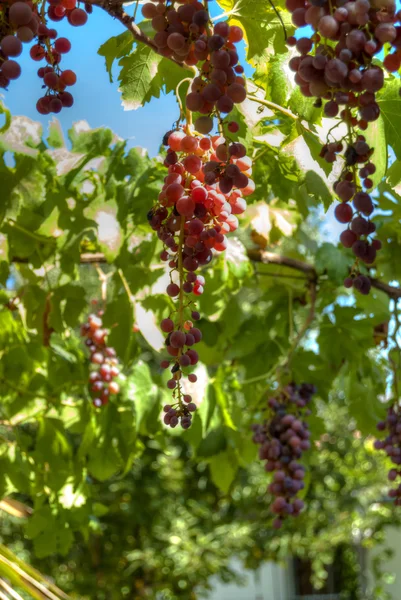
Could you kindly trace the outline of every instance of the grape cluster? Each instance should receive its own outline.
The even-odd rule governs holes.
[[[156,206],[148,214],[149,223],[165,246],[159,257],[170,267],[170,282],[167,288],[167,295],[178,300],[178,310],[161,322],[161,329],[166,335],[166,349],[172,359],[161,361],[162,368],[171,368],[172,377],[167,384],[177,402],[174,406],[168,406],[164,420],[166,424],[175,427],[180,416],[182,428],[189,427],[194,406],[189,395],[183,395],[180,382],[184,369],[196,365],[198,361],[198,353],[193,348],[202,338],[201,331],[192,323],[200,318],[199,312],[192,310],[193,301],[187,297],[190,293],[199,296],[204,292],[205,278],[197,272],[200,267],[209,264],[213,256],[213,251],[221,252],[227,248],[226,234],[238,228],[238,215],[246,210],[246,196],[252,193],[254,185],[251,179],[252,163],[245,155],[245,149],[242,144],[230,142],[222,136],[202,136],[198,133],[192,133],[187,126],[186,131],[178,130],[166,134],[164,141],[168,148],[165,162],[168,172]],[[187,379],[193,384],[196,380],[196,374],[190,373]]]
[[[213,130],[213,114],[220,119],[222,113],[226,115],[232,111],[235,105],[244,101],[246,97],[245,79],[241,76],[245,70],[238,63],[239,57],[234,45],[243,39],[243,32],[240,27],[232,26],[223,21],[211,27],[208,12],[203,4],[195,0],[176,7],[163,1],[145,3],[142,10],[144,17],[151,19],[152,25],[156,32],[154,40],[161,54],[192,66],[198,65],[199,74],[192,80],[191,89],[186,98],[186,106],[188,110],[201,113],[195,123],[196,130],[205,135]],[[233,121],[228,124],[228,130],[233,133],[238,132],[238,124]]]
[[[11,81],[19,78],[21,74],[21,67],[15,59],[21,55],[23,47],[22,43],[34,42],[30,50],[30,58],[36,62],[44,61],[47,65],[38,69],[38,75],[43,81],[42,87],[46,90],[44,94],[38,101],[36,106],[39,114],[59,113],[63,107],[71,107],[73,103],[73,96],[66,88],[74,85],[76,81],[76,74],[70,69],[62,70],[59,65],[63,55],[70,51],[71,43],[67,38],[62,37],[58,38],[56,30],[47,26],[46,11],[47,6],[47,18],[53,21],[59,21],[66,17],[73,26],[83,25],[87,19],[87,12],[76,6],[77,0],[43,0],[37,3],[23,0],[0,2],[0,88],[8,88]],[[87,11],[91,12],[91,6],[87,6]]]
[[[114,380],[120,375],[119,363],[114,348],[107,345],[107,339],[108,331],[103,328],[102,318],[103,312],[98,310],[98,313],[89,315],[87,322],[81,326],[81,335],[86,338],[85,343],[90,352],[90,361],[95,368],[90,372],[89,381],[89,388],[91,393],[93,405],[98,408],[108,403],[111,395],[119,394],[120,388],[119,384]]]
[[[381,247],[381,241],[369,239],[377,227],[370,219],[374,206],[370,192],[374,186],[371,177],[376,169],[371,159],[373,151],[360,131],[366,130],[369,123],[377,120],[380,114],[380,108],[375,95],[384,86],[384,74],[382,69],[373,62],[374,56],[381,52],[385,44],[393,46],[395,52],[386,56],[384,66],[390,71],[397,71],[401,63],[401,27],[395,24],[400,21],[401,13],[396,13],[394,0],[374,2],[367,0],[286,0],[286,6],[291,13],[294,25],[298,27],[310,25],[314,31],[312,37],[288,38],[289,46],[295,46],[300,54],[290,59],[289,66],[295,73],[295,80],[304,96],[316,98],[316,106],[321,106],[324,101],[323,112],[328,118],[339,117],[347,124],[348,133],[341,141],[328,142],[322,149],[321,155],[328,163],[334,163],[338,155],[344,160],[344,167],[334,189],[341,203],[336,207],[335,215],[340,223],[348,224],[348,229],[341,234],[340,242],[347,248],[351,248],[355,256],[355,264],[351,274],[344,282],[347,287],[353,286],[362,293],[369,293],[370,279],[359,274],[359,260],[370,266],[375,261],[376,253]]]
[[[243,38],[242,30],[223,21],[212,27],[206,4],[196,1],[173,3],[162,1],[145,3],[142,10],[144,17],[150,19],[155,32],[154,41],[161,54],[192,66],[197,65],[199,74],[194,77],[186,98],[187,125],[166,133],[163,142],[168,149],[164,163],[168,170],[157,204],[148,214],[149,223],[165,246],[159,257],[170,267],[170,282],[166,289],[169,296],[178,299],[178,309],[160,324],[166,336],[166,348],[172,359],[161,361],[162,368],[170,368],[172,375],[166,386],[173,391],[174,404],[165,406],[164,422],[174,428],[180,421],[183,428],[189,428],[191,421],[191,414],[196,408],[190,395],[184,394],[181,383],[183,370],[198,364],[198,354],[192,347],[202,339],[201,331],[192,323],[200,318],[199,312],[193,310],[193,301],[188,295],[200,296],[204,291],[205,279],[197,270],[211,262],[214,251],[221,252],[227,248],[226,234],[238,228],[238,216],[246,210],[246,198],[256,188],[250,176],[252,172],[252,161],[247,155],[244,145],[231,139],[230,135],[240,131],[237,121],[223,119],[222,113],[226,115],[246,97],[245,80],[241,75],[244,69],[239,65],[235,44]],[[200,112],[193,128],[190,122],[192,112]],[[220,135],[210,135],[217,119]],[[193,384],[196,380],[196,374],[190,373],[187,378]]]
[[[287,515],[298,516],[304,506],[303,500],[296,498],[297,493],[304,488],[305,467],[298,462],[302,457],[302,453],[310,448],[310,434],[307,423],[302,419],[311,412],[306,408],[316,391],[313,385],[304,383],[298,386],[292,382],[275,396],[269,399],[268,404],[272,416],[262,424],[256,424],[252,426],[254,442],[260,445],[259,456],[261,460],[266,460],[265,471],[273,473],[273,482],[268,486],[268,490],[275,498],[271,506],[271,512],[277,516],[273,522],[273,527],[279,529],[282,525],[283,520]]]
[[[386,421],[382,421],[377,424],[378,431],[387,431],[387,437],[383,440],[376,440],[373,446],[378,450],[384,450],[396,467],[391,469],[388,474],[388,478],[390,482],[395,482],[397,478],[401,479],[401,413],[398,407],[391,407],[388,409]],[[395,500],[396,506],[401,506],[401,482],[397,488],[389,490],[388,496]]]

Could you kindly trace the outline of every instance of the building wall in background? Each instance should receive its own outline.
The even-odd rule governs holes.
[[[376,556],[380,555],[384,548],[391,548],[393,551],[393,556],[384,567],[386,571],[389,575],[389,579],[394,576],[393,582],[386,585],[386,591],[391,594],[392,600],[401,600],[401,530],[396,528],[388,528],[386,535],[386,543],[382,546],[376,547],[371,553],[368,561],[369,567],[368,577],[370,582],[373,580],[372,559]]]
[[[293,582],[292,573],[290,569],[271,562],[267,563],[256,572],[245,571],[239,562],[234,562],[232,566],[238,573],[246,579],[246,584],[243,588],[235,585],[224,585],[216,579],[213,583],[213,591],[208,600],[292,600],[294,593],[292,584]]]
[[[213,590],[208,600],[339,600],[336,595],[320,595],[297,597],[295,595],[293,577],[293,570],[290,564],[286,567],[275,563],[267,563],[255,573],[243,569],[240,562],[234,562],[232,566],[247,582],[243,587],[229,584],[223,584],[216,578],[212,580]],[[389,528],[387,532],[385,544],[374,549],[368,556],[366,562],[366,578],[368,582],[368,588],[372,590],[373,576],[372,560],[376,556],[380,556],[384,548],[391,548],[394,554],[385,567],[390,580],[386,586],[386,591],[391,594],[392,600],[401,600],[401,529]],[[369,596],[366,600],[370,600]]]

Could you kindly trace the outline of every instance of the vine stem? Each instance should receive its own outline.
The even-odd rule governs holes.
[[[252,101],[258,103],[271,109],[280,112],[285,115],[294,120],[298,121],[300,118],[289,110],[273,102],[263,99],[259,98],[254,95],[250,94],[246,97]]]
[[[183,258],[184,233],[185,225],[185,215],[181,216],[180,231],[179,239],[178,258],[179,289],[179,296],[178,319],[178,328],[181,332],[183,330],[184,314],[184,292],[183,287],[184,281]],[[179,380],[178,382],[177,390],[178,392],[178,401],[181,407],[182,406],[181,391],[181,385]],[[178,356],[179,358],[183,352],[180,348]]]
[[[24,389],[17,386],[7,380],[1,377],[0,382],[1,383],[5,385],[17,393],[22,395],[26,395],[35,398],[39,398],[44,400],[47,402],[53,398],[49,397],[48,397],[38,393],[30,391],[29,389]]]
[[[399,379],[401,367],[401,349],[398,342],[398,334],[401,325],[399,317],[398,308],[398,301],[394,300],[393,316],[394,318],[394,330],[391,338],[394,344],[394,349],[398,355],[398,365],[396,364],[396,360],[390,356],[389,360],[393,374],[393,386],[396,403],[400,400]]]
[[[136,0],[136,3],[133,16],[133,21],[135,21],[136,17],[139,4],[139,0]]]
[[[293,337],[294,333],[293,311],[293,300],[292,291],[290,288],[289,293],[288,311],[289,319],[289,331],[290,339]]]
[[[306,319],[302,327],[298,333],[291,346],[288,354],[286,362],[283,368],[287,369],[290,367],[293,356],[296,349],[311,325],[314,320],[315,316],[316,303],[317,299],[317,288],[315,280],[311,280],[309,285],[310,299],[310,308]]]
[[[178,125],[180,121],[184,120],[186,114],[187,118],[187,122],[188,120],[188,110],[184,111],[183,105],[180,97],[179,92],[181,85],[185,82],[190,82],[194,79],[190,77],[189,77],[182,79],[178,84],[175,89],[175,94],[177,102],[179,106],[180,112],[180,116],[177,122],[177,126]]]
[[[190,135],[191,133],[192,119],[192,113],[187,107],[186,110],[186,114],[185,112],[186,122],[186,131],[187,135]]]
[[[283,20],[279,12],[274,4],[272,0],[268,0],[272,8],[280,22],[282,26],[284,34],[284,40],[286,41],[288,36],[287,35],[287,31]]]
[[[103,304],[104,305],[105,305],[107,298],[107,291],[108,279],[111,277],[112,273],[106,274],[101,269],[97,263],[95,267],[98,274],[99,280],[101,284],[101,296]]]
[[[242,385],[252,384],[257,382],[268,378],[275,372],[276,366],[273,366],[268,372],[242,381]]]
[[[53,241],[32,232],[25,228],[19,224],[13,219],[12,220],[11,218],[7,220],[7,224],[14,228],[23,233],[32,239],[40,243],[52,243]]]
[[[184,297],[183,282],[184,284],[183,259],[182,255],[183,253],[184,233],[185,221],[185,217],[181,215],[180,232],[179,240],[178,259],[178,268],[180,289],[179,298],[179,310],[178,308],[179,316],[179,329],[181,329],[183,325],[183,315]]]
[[[121,268],[118,268],[118,273],[120,277],[129,300],[131,304],[132,303],[134,302],[135,298],[131,291],[128,283]]]

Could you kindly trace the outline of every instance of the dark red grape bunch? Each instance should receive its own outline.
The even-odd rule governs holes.
[[[81,326],[81,335],[86,338],[85,343],[90,352],[90,361],[93,366],[89,378],[89,387],[92,397],[92,403],[97,408],[107,404],[110,400],[110,396],[118,394],[120,390],[120,386],[115,379],[120,375],[119,363],[114,348],[107,346],[107,339],[108,331],[103,328],[102,318],[103,312],[99,311],[97,315],[93,314],[89,315],[87,322]]]
[[[169,360],[162,361],[162,367],[171,369],[172,377],[167,384],[177,402],[173,407],[169,406],[164,422],[175,427],[180,416],[183,428],[190,425],[193,404],[189,401],[187,406],[180,382],[186,369],[198,364],[198,353],[192,347],[202,339],[201,331],[191,322],[199,319],[199,313],[192,310],[194,301],[188,295],[200,296],[204,292],[205,278],[197,271],[211,262],[214,252],[222,252],[227,248],[226,234],[238,228],[238,216],[246,210],[246,197],[254,191],[254,184],[250,177],[252,173],[252,162],[247,156],[243,144],[229,142],[222,136],[203,136],[187,127],[185,132],[181,130],[168,132],[162,142],[169,148],[164,163],[168,170],[157,204],[148,214],[149,224],[158,235],[164,247],[160,255],[161,260],[167,263],[170,270],[170,282],[166,290],[169,297],[178,299],[178,308],[170,317],[163,320],[161,324],[162,331],[167,334],[166,343],[167,351],[172,358],[172,364]],[[192,383],[196,381],[196,374],[190,373],[187,378]]]
[[[374,209],[371,193],[373,186],[372,176],[377,170],[371,159],[373,152],[360,132],[367,129],[369,123],[376,121],[381,113],[375,95],[384,85],[384,74],[382,68],[373,62],[375,56],[383,50],[394,48],[396,53],[385,56],[384,65],[389,71],[398,70],[401,63],[401,12],[396,12],[395,0],[383,0],[374,4],[366,0],[335,0],[331,1],[286,0],[286,6],[292,14],[293,23],[299,28],[309,24],[314,31],[310,38],[304,37],[297,40],[293,37],[288,39],[289,46],[295,46],[300,55],[290,58],[289,66],[295,73],[295,80],[304,96],[317,98],[316,106],[323,106],[325,117],[341,119],[347,125],[348,133],[343,139],[325,144],[320,156],[330,163],[334,163],[339,155],[344,161],[344,168],[333,188],[341,203],[335,208],[335,216],[340,223],[349,224],[348,229],[341,234],[340,240],[344,247],[351,248],[355,256],[355,262],[352,270],[353,276],[345,280],[345,285],[356,289],[363,293],[369,293],[370,283],[367,277],[359,273],[359,261],[368,265],[373,264],[381,244],[380,240],[370,239],[376,228],[370,217]],[[348,145],[342,144],[345,138]]]
[[[8,88],[10,82],[19,78],[21,74],[21,68],[16,59],[22,54],[23,46],[22,44],[31,42],[36,34],[40,23],[40,19],[37,12],[36,6],[29,2],[21,0],[13,3],[3,2],[0,3],[0,88]]]
[[[38,75],[43,81],[42,87],[46,90],[44,94],[38,101],[36,106],[39,114],[59,113],[63,107],[71,107],[74,101],[72,94],[66,89],[75,84],[76,78],[75,72],[69,69],[63,70],[60,66],[62,56],[70,51],[72,43],[66,38],[62,37],[58,38],[56,30],[48,27],[47,19],[54,21],[59,21],[66,17],[72,26],[81,26],[87,21],[87,12],[77,6],[77,0],[40,0],[35,3],[24,0],[18,0],[12,3],[0,2],[0,88],[8,88],[11,81],[18,78],[21,73],[21,67],[15,59],[22,54],[22,43],[34,42],[30,50],[30,58],[36,62],[44,61],[46,65],[39,68]]]
[[[341,223],[348,224],[348,228],[340,234],[340,241],[345,248],[350,248],[356,258],[355,266],[352,270],[355,276],[349,277],[343,282],[346,287],[353,287],[364,294],[368,294],[370,289],[370,280],[365,276],[360,274],[357,265],[359,260],[368,265],[373,264],[376,258],[376,253],[382,247],[379,239],[371,239],[371,235],[376,231],[376,224],[369,219],[374,210],[372,196],[365,190],[372,189],[373,183],[369,176],[375,172],[376,168],[370,160],[373,150],[367,143],[364,135],[358,135],[354,144],[347,146],[345,153],[345,165],[340,177],[334,184],[334,190],[342,202],[335,207],[335,217]],[[356,169],[360,178],[356,179]]]
[[[399,406],[391,406],[388,410],[386,420],[382,421],[377,424],[377,429],[382,432],[386,431],[388,436],[383,440],[375,440],[374,445],[375,449],[380,450],[384,450],[395,466],[395,468],[390,469],[388,476],[389,482],[396,482],[396,480],[401,480],[401,414]],[[397,487],[389,490],[388,496],[396,501],[394,505],[401,506],[401,482]]]
[[[234,45],[243,39],[243,33],[240,27],[234,26],[229,26],[227,22],[219,22],[214,26],[213,31],[207,29],[195,42],[194,54],[203,63],[199,68],[199,75],[192,81],[190,93],[186,96],[186,106],[191,111],[198,112],[205,116],[199,116],[195,122],[195,129],[203,134],[210,133],[213,127],[212,115],[220,116],[222,114],[228,115],[238,103],[242,103],[246,98],[246,79],[242,76],[244,69],[238,63],[239,57]],[[233,121],[228,124],[229,131],[235,133],[238,129],[238,123]]]
[[[272,416],[262,424],[256,424],[252,426],[254,442],[260,445],[259,456],[261,460],[266,460],[265,471],[273,473],[273,482],[268,486],[268,490],[275,498],[271,506],[271,512],[277,516],[273,522],[273,527],[278,530],[287,516],[298,516],[304,506],[304,502],[295,496],[304,488],[305,467],[299,462],[303,452],[310,448],[310,434],[307,422],[303,419],[310,414],[310,410],[306,408],[316,391],[315,386],[304,383],[298,386],[293,382],[267,401]]]
[[[143,17],[151,19],[152,27],[156,32],[154,40],[161,54],[192,66],[197,65],[199,73],[193,80],[190,91],[186,98],[186,106],[188,110],[201,113],[195,123],[195,127],[198,132],[205,134],[212,132],[214,115],[221,119],[220,115],[230,113],[236,104],[243,102],[246,97],[245,78],[241,76],[245,70],[238,63],[239,59],[235,44],[243,40],[243,30],[237,26],[231,26],[224,20],[212,26],[206,5],[196,0],[179,6],[162,1],[155,4],[151,2],[145,4],[142,9]],[[230,121],[227,129],[232,133],[236,133],[239,128],[237,121]]]

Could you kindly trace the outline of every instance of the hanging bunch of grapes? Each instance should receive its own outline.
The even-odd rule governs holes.
[[[238,56],[235,46],[243,37],[242,30],[225,22],[211,26],[207,9],[199,2],[177,6],[160,2],[156,5],[149,3],[143,6],[144,17],[151,18],[156,33],[154,40],[163,54],[191,65],[197,65],[199,73],[193,80],[186,98],[186,123],[175,130],[167,133],[164,140],[168,151],[164,163],[168,170],[158,201],[148,216],[150,225],[157,233],[164,246],[160,259],[168,263],[170,271],[170,283],[167,287],[168,296],[177,299],[177,309],[160,325],[166,335],[166,348],[171,359],[162,361],[161,367],[170,369],[172,375],[166,386],[172,390],[174,403],[165,407],[165,423],[173,428],[180,422],[184,430],[190,426],[192,413],[196,408],[190,395],[183,391],[182,378],[199,361],[195,347],[202,337],[201,330],[193,325],[200,318],[193,301],[204,292],[205,278],[198,271],[210,263],[214,253],[224,251],[227,246],[226,235],[238,228],[238,215],[246,210],[246,197],[254,191],[251,159],[246,156],[246,147],[230,138],[239,128],[238,123],[226,117],[236,105],[246,98],[245,79],[241,76],[243,69],[238,63]],[[191,111],[201,113],[192,127]],[[188,380],[193,384],[196,380],[196,374],[188,373]],[[215,135],[210,134],[214,130],[219,132]]]
[[[99,311],[98,313],[89,315],[87,323],[81,325],[81,335],[86,338],[85,343],[90,352],[90,361],[93,366],[89,376],[89,390],[92,397],[92,403],[97,409],[109,403],[110,396],[118,394],[121,388],[116,380],[120,373],[119,364],[115,349],[107,345],[107,339],[108,331],[103,328],[102,318],[103,312]]]
[[[371,195],[373,184],[371,177],[376,169],[372,159],[374,148],[370,147],[362,132],[380,116],[380,110],[375,94],[384,86],[384,73],[380,66],[374,63],[374,57],[383,50],[384,44],[395,52],[387,55],[383,65],[390,71],[398,70],[401,63],[401,28],[395,25],[401,20],[392,0],[373,2],[366,0],[310,0],[286,0],[286,5],[292,14],[293,23],[299,28],[309,24],[314,30],[312,37],[288,38],[289,46],[295,46],[300,55],[292,57],[289,64],[295,74],[295,80],[304,96],[317,98],[316,105],[323,105],[324,114],[331,118],[338,117],[347,125],[347,133],[341,141],[330,141],[322,148],[321,155],[327,162],[334,163],[339,155],[344,160],[344,167],[333,187],[340,203],[335,210],[335,216],[340,223],[349,224],[339,239],[346,248],[351,248],[355,256],[355,263],[350,277],[345,280],[346,287],[353,287],[365,295],[370,292],[370,280],[359,272],[360,260],[368,266],[374,263],[377,251],[381,248],[381,241],[371,238],[377,228],[370,218],[374,210],[374,203]]]
[[[374,447],[378,450],[384,450],[394,466],[389,470],[388,477],[390,482],[401,481],[401,413],[399,405],[393,405],[388,410],[386,420],[378,423],[377,427],[378,431],[387,432],[385,440],[375,440]],[[389,490],[388,496],[394,500],[397,506],[401,506],[401,482],[396,486],[398,487]]]
[[[310,433],[305,419],[311,411],[306,408],[316,390],[314,386],[305,383],[298,386],[292,383],[268,400],[268,408],[269,416],[263,424],[253,424],[253,441],[260,446],[259,451],[259,458],[266,461],[265,466],[266,471],[273,474],[273,480],[268,487],[268,491],[275,497],[270,509],[276,517],[273,523],[274,528],[279,529],[287,516],[298,516],[305,504],[297,495],[304,487],[305,468],[300,462],[303,453],[310,448]]]
[[[36,107],[40,114],[58,113],[65,107],[71,107],[73,103],[73,95],[66,89],[75,84],[77,75],[70,69],[63,70],[60,65],[63,55],[69,52],[71,48],[71,42],[66,38],[57,36],[57,31],[49,26],[49,21],[60,21],[66,17],[72,26],[84,25],[87,20],[87,12],[81,8],[77,7],[77,0],[42,0],[36,3],[30,1],[18,0],[14,2],[0,2],[0,88],[8,88],[11,82],[19,78],[21,74],[21,67],[16,59],[22,54],[23,43],[33,43],[30,49],[30,56],[33,61],[46,63],[38,69],[38,75],[42,82],[42,86],[45,90],[44,94],[38,101]],[[86,9],[91,12],[91,5]]]

